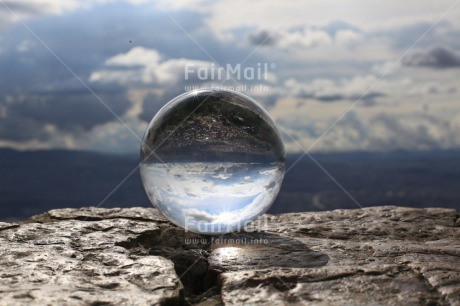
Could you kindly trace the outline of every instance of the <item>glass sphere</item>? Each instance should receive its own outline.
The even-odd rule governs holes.
[[[171,221],[181,227],[193,232],[208,234],[219,234],[243,229],[245,224],[267,211],[275,199],[280,189],[285,170],[285,157],[284,146],[274,122],[263,108],[251,98],[234,91],[215,89],[187,92],[169,102],[154,116],[147,129],[141,147],[141,160],[140,171],[143,184],[150,201]]]

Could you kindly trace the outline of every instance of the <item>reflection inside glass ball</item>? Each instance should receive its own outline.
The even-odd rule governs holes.
[[[235,231],[243,228],[245,224],[263,214],[271,205],[279,192],[285,171],[284,146],[274,123],[265,110],[249,97],[233,91],[211,89],[190,92],[177,97],[164,106],[151,121],[145,134],[141,148],[141,178],[147,194],[152,203],[173,223],[190,231],[208,234],[216,234]]]

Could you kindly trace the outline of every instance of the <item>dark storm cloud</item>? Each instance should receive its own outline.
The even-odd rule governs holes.
[[[25,141],[34,139],[42,141],[49,139],[50,133],[46,131],[46,129],[42,122],[39,122],[30,118],[17,116],[9,116],[1,120],[0,127],[0,139],[4,140]]]
[[[5,111],[6,115],[0,122],[0,139],[4,139],[21,141],[34,139],[43,140],[47,138],[46,125],[51,125],[59,130],[74,133],[91,129],[95,126],[116,119],[88,89],[79,81],[54,58],[41,47],[35,52],[31,50],[20,53],[11,50],[0,55],[0,64],[3,69],[0,72],[2,80],[0,84],[0,104]],[[125,113],[130,104],[127,99],[123,88],[112,85],[91,84],[85,77],[87,68],[85,64],[79,65],[79,61],[66,60],[69,66],[74,67],[84,82],[90,86],[111,109],[121,116]]]
[[[338,95],[334,97],[335,99],[330,100],[330,97],[325,96],[321,97],[321,96],[316,98],[320,100],[320,101],[327,102],[331,102],[343,100],[349,100],[353,102],[359,101],[363,106],[371,106],[375,104],[375,99],[377,98],[384,97],[387,95],[386,94],[379,92],[370,92],[368,93],[363,94],[343,95]]]
[[[249,34],[249,41],[252,45],[269,46],[275,45],[277,41],[276,34],[266,30],[262,30],[257,32]]]
[[[276,31],[260,30],[250,33],[248,38],[251,45],[270,46],[276,45],[281,37]],[[346,22],[342,21],[334,21],[322,27],[311,27],[312,30],[323,31],[333,37],[340,31],[349,30],[360,33],[360,29]],[[292,33],[297,32],[304,32],[306,28],[304,26],[300,27],[293,27],[288,30]],[[247,29],[249,31],[253,29]]]
[[[20,94],[13,96],[9,96],[8,103],[3,103],[7,116],[0,121],[0,139],[21,141],[35,139],[44,140],[50,135],[47,131],[47,125],[51,125],[60,131],[74,133],[79,133],[83,131],[87,131],[96,126],[114,120],[113,114],[99,101],[90,93],[86,91],[80,92],[71,92],[64,93],[34,93]],[[129,103],[123,94],[107,93],[101,92],[99,96],[114,112],[121,116],[125,113],[129,106]]]
[[[178,10],[169,12],[170,17],[160,11],[140,6],[118,3],[100,5],[89,10],[79,10],[61,15],[45,15],[40,18],[27,20],[28,25],[83,81],[89,85],[118,116],[123,116],[131,105],[126,97],[129,87],[124,85],[91,83],[88,79],[91,73],[103,67],[106,60],[115,55],[127,52],[137,46],[154,49],[160,52],[165,59],[184,58],[211,61],[204,49],[220,64],[237,63],[246,57],[250,50],[236,48],[229,43],[221,43],[208,31],[196,31],[204,25],[204,15],[192,11]],[[76,135],[102,124],[117,120],[56,58],[19,23],[1,30],[2,43],[0,57],[0,106],[2,117],[0,121],[0,139],[16,141],[37,140],[47,140],[51,135],[50,128]],[[148,95],[144,104],[144,111],[140,117],[148,122],[157,110],[172,98],[184,92],[185,80],[164,89],[165,96]],[[41,13],[40,8],[33,6],[20,7],[15,5],[13,9],[18,12]],[[200,45],[200,47],[169,18],[177,21]],[[261,58],[253,57],[247,61],[247,65],[261,62]],[[21,43],[27,47],[20,48]]]
[[[29,1],[7,0],[2,0],[0,3],[0,31],[5,28],[12,24],[16,23],[18,21],[14,15],[18,16],[22,19],[26,19],[55,11],[61,6],[59,3],[61,1],[55,1],[54,3],[39,1]]]
[[[344,94],[340,93],[334,94],[312,93],[302,92],[295,97],[306,99],[315,99],[321,102],[329,103],[335,102],[346,101],[350,101],[354,102],[359,100],[362,105],[367,106],[371,106],[375,104],[375,99],[381,97],[385,97],[386,94],[379,92],[370,92],[362,95],[356,94]],[[303,105],[301,103],[299,106]]]
[[[106,59],[120,53],[126,52],[132,48],[138,46],[155,49],[169,58],[179,58],[183,57],[199,59],[207,59],[207,55],[166,15],[161,12],[139,6],[131,6],[127,4],[118,3],[102,5],[88,10],[79,10],[61,15],[45,15],[40,18],[27,20],[27,25],[71,68],[82,78],[88,77],[95,70],[103,66]],[[2,41],[0,57],[0,76],[2,80],[0,87],[2,93],[13,88],[38,88],[60,80],[72,77],[71,73],[31,34],[19,22],[0,32]],[[191,33],[203,25],[203,16],[197,13],[178,10],[169,13],[172,19],[180,21],[181,26]],[[28,48],[20,52],[18,48],[23,42],[27,42]],[[202,41],[204,37],[194,36],[195,40]],[[209,36],[206,41],[212,40]]]
[[[29,96],[25,102],[21,103],[15,103],[8,111],[12,117],[15,114],[41,122],[49,122],[64,130],[70,131],[77,129],[89,130],[95,126],[101,124],[114,120],[113,114],[108,111],[105,106],[90,93],[83,93],[79,94],[69,93],[70,94],[34,96]],[[117,114],[123,115],[129,105],[127,101],[123,96],[100,94],[99,97]]]
[[[150,122],[155,114],[168,102],[173,98],[175,97],[175,92],[174,94],[170,94],[166,96],[163,96],[152,93],[150,93],[144,98],[144,102],[142,111],[139,117],[142,121]]]
[[[42,3],[38,4],[30,3],[19,3],[16,1],[3,1],[6,6],[17,14],[39,14],[47,11],[48,10],[48,6],[47,5]],[[0,7],[0,12],[3,11],[7,14],[10,14],[9,10],[7,9],[2,5]]]
[[[425,51],[413,53],[404,57],[402,62],[404,66],[417,67],[426,67],[442,69],[449,68],[453,68],[460,67],[460,54],[452,49],[442,46],[437,46]]]

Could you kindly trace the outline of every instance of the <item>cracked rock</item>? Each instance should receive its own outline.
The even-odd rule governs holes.
[[[266,216],[265,222],[258,222],[257,231],[229,234],[211,237],[187,232],[171,224],[154,208],[109,209],[91,208],[54,210],[18,223],[0,222],[0,305],[260,305],[460,305],[460,239],[459,214],[453,209],[418,209],[384,206],[361,209],[298,213]]]

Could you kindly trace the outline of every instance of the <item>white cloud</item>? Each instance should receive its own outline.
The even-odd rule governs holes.
[[[352,21],[357,26],[368,31],[379,30],[421,21],[435,21],[452,5],[452,1],[447,0],[433,1],[422,1],[410,0],[402,2],[395,0],[376,2],[372,2],[360,0],[342,1],[336,0],[314,1],[301,1],[301,0],[285,2],[274,0],[248,2],[244,0],[237,0],[232,2],[224,1],[209,2],[205,7],[209,17],[207,24],[220,35],[231,29],[235,29],[241,26],[260,28],[279,28],[286,29],[306,24],[318,26],[324,26],[336,20]],[[446,18],[459,25],[460,15],[459,10],[452,10]],[[203,6],[197,7],[193,4],[185,6],[189,9],[203,9]],[[235,11],[238,11],[238,18],[235,18]]]
[[[201,68],[207,70],[211,69],[214,65],[212,62],[188,59],[183,58],[175,59],[163,60],[158,51],[142,47],[136,47],[125,53],[116,55],[106,60],[106,64],[107,68],[95,71],[90,76],[90,81],[105,83],[116,82],[124,85],[133,86],[143,86],[147,85],[158,86],[170,86],[178,83],[183,84],[186,80],[186,70],[185,68],[188,64],[195,72]],[[188,74],[189,78],[195,77]]]
[[[274,197],[278,193],[283,175],[279,170],[277,165],[266,166],[233,163],[211,162],[203,166],[203,163],[172,163],[143,165],[140,170],[144,180],[144,185],[157,205],[171,215],[184,215],[191,225],[193,221],[208,222],[217,225],[221,223],[229,225],[246,221],[256,216],[269,207],[266,206],[274,201]],[[244,173],[244,184],[242,184],[240,176]]]
[[[453,1],[448,0],[415,2],[415,0],[372,3],[361,0],[309,2],[293,1],[286,3],[272,0],[262,1],[183,1],[154,3],[142,0],[125,0],[124,3],[143,4],[142,11],[147,13],[146,6],[156,13],[177,11],[182,25],[194,18],[194,30],[190,35],[220,59],[242,54],[242,60],[263,37],[263,31],[276,30],[272,42],[258,49],[252,56],[276,63],[276,70],[270,71],[269,80],[260,83],[272,86],[266,91],[247,93],[260,101],[268,101],[272,115],[286,125],[297,139],[306,145],[310,144],[355,101],[372,86],[367,101],[375,102],[372,107],[361,107],[364,103],[353,109],[355,116],[338,125],[331,134],[318,144],[318,148],[336,150],[366,149],[445,147],[459,145],[458,139],[452,135],[460,128],[458,98],[460,90],[458,69],[440,69],[408,67],[395,62],[403,53],[404,46],[396,46],[402,41],[407,44],[417,39],[417,35],[436,20]],[[123,116],[138,131],[143,130],[145,122],[137,121],[139,116],[153,113],[153,108],[146,111],[145,105],[162,104],[185,89],[183,85],[210,84],[194,75],[186,81],[185,66],[190,65],[209,73],[213,64],[203,55],[199,61],[186,52],[174,53],[164,40],[144,39],[141,44],[149,47],[136,47],[134,36],[132,49],[123,53],[127,45],[111,47],[108,54],[117,54],[104,61],[108,51],[96,52],[84,62],[74,61],[70,55],[67,62],[71,68],[85,66],[80,73],[98,91],[118,89],[129,98],[130,108]],[[116,121],[104,122],[88,131],[61,134],[50,127],[46,131],[51,137],[48,143],[26,142],[31,146],[61,146],[115,151],[136,145],[131,142],[137,140]],[[99,4],[113,2],[110,7],[116,11],[118,2],[107,0],[78,1],[74,0],[20,0],[5,2],[23,19],[47,14],[62,15],[77,10],[92,10]],[[457,40],[460,26],[460,10],[453,10],[440,25],[421,41],[423,47],[439,40],[450,50],[458,52]],[[29,35],[3,43],[1,56],[14,52],[27,52],[27,57],[37,51]],[[9,14],[0,4],[0,27],[15,22]],[[68,55],[45,34],[41,33],[59,55]],[[9,106],[0,106],[0,117],[8,117]],[[181,50],[196,46],[193,41],[181,42]],[[17,69],[8,69],[17,73],[16,78],[21,79],[19,63]],[[80,90],[80,83],[76,87],[60,89],[64,91]],[[298,150],[289,141],[287,150]],[[27,60],[36,62],[43,57],[31,57]],[[251,33],[261,34],[251,40]],[[60,81],[47,80],[49,85]],[[27,116],[36,116],[32,110]],[[233,13],[238,10],[238,19]]]
[[[377,82],[377,78],[373,75],[366,75],[364,76],[356,76],[349,79],[342,79],[335,81],[330,79],[322,78],[315,79],[307,83],[300,82],[295,79],[288,79],[285,83],[285,87],[290,94],[295,97],[307,99],[314,99],[326,102],[342,101],[343,100],[354,101],[360,98],[364,100],[386,95],[381,89],[373,88]]]
[[[147,123],[135,118],[123,118],[124,122],[130,127],[131,131],[127,129],[125,125],[118,121],[114,121],[94,127],[93,129],[84,134],[74,138],[75,146],[81,149],[101,151],[102,152],[108,152],[129,153],[138,152],[141,144],[140,140],[147,128]],[[132,134],[133,131],[137,136],[137,137]]]
[[[322,29],[306,26],[301,29],[292,30],[276,29],[264,29],[252,32],[249,36],[249,42],[256,46],[259,45],[274,46],[285,49],[291,50],[294,48],[300,48],[327,47],[334,44],[340,47],[354,47],[364,39],[363,35],[355,30],[347,29],[340,29],[333,33],[328,32],[326,28]]]
[[[49,0],[18,0],[10,1],[12,0],[7,0],[3,2],[14,11],[22,13],[29,12],[29,14],[41,13],[45,13],[58,14],[84,6],[86,6],[95,1],[88,1],[66,0],[57,1]]]
[[[155,65],[160,61],[161,57],[158,51],[152,49],[148,49],[141,47],[134,47],[129,52],[116,55],[105,61],[106,65],[113,66],[134,66],[138,65],[143,66]]]
[[[21,20],[25,20],[32,17],[47,14],[57,15],[66,12],[74,10],[81,7],[87,7],[90,2],[96,2],[94,1],[62,0],[58,1],[50,0],[4,0],[0,8],[0,29],[15,23]],[[5,8],[6,5],[9,9]]]
[[[318,151],[370,150],[381,151],[400,149],[415,150],[456,148],[460,147],[459,124],[460,109],[457,104],[458,86],[452,80],[453,72],[446,73],[438,70],[435,77],[410,71],[401,70],[395,75],[386,79],[379,79],[373,75],[358,76],[336,80],[324,78],[315,79],[309,82],[302,82],[295,79],[288,79],[284,85],[286,91],[279,96],[284,96],[270,111],[277,121],[290,136],[285,137],[286,149],[292,152],[303,150],[296,143],[300,143],[304,149],[312,149]],[[373,86],[370,92],[379,93],[383,95],[369,96],[375,100],[371,107],[364,107],[367,97],[350,109],[354,101],[365,93],[369,86]],[[338,118],[342,118],[324,137],[320,138],[323,133],[336,123]]]
[[[388,61],[381,63],[377,63],[372,66],[371,71],[375,73],[380,76],[384,77],[389,76],[395,73],[401,66],[400,62],[394,61]]]
[[[279,32],[280,38],[278,42],[279,47],[288,49],[294,47],[304,47],[304,48],[332,45],[332,39],[329,34],[324,31],[308,29],[305,29],[301,32],[296,31],[294,32],[283,31]]]
[[[323,133],[335,120],[331,118],[320,123],[320,119],[316,121],[314,130],[310,127],[285,129],[295,140],[294,142],[289,136],[285,138],[286,149],[292,152],[301,152],[308,149],[314,151],[354,151],[359,150],[382,151],[390,151],[399,149],[412,150],[445,149],[460,147],[460,137],[458,133],[458,126],[454,127],[451,123],[438,113],[434,115],[426,114],[421,109],[412,113],[375,112],[371,115],[367,114],[360,110],[351,113],[341,121],[328,133],[317,140]],[[457,110],[456,115],[457,121],[460,114]]]
[[[338,45],[342,45],[351,47],[362,40],[363,38],[362,34],[352,30],[340,30],[336,33],[335,37],[335,41]]]

